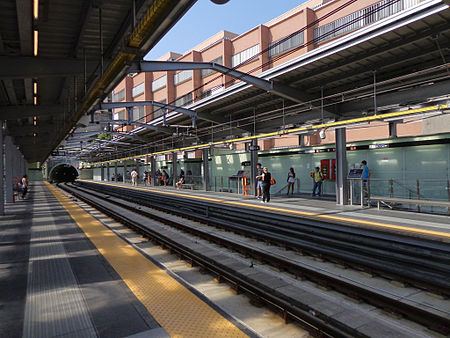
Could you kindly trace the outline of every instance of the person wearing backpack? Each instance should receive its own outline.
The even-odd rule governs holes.
[[[318,196],[321,196],[321,188],[323,179],[323,175],[319,167],[316,167],[314,172],[311,173],[311,177],[313,178],[313,184],[314,182],[312,194],[313,197],[316,196],[316,189],[318,189]]]

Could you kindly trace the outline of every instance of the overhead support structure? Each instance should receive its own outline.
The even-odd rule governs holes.
[[[110,109],[125,108],[130,109],[137,106],[150,106],[148,105],[156,106],[161,108],[178,112],[191,117],[193,122],[193,127],[195,127],[197,118],[208,121],[216,123],[225,123],[227,120],[217,117],[213,117],[212,115],[205,113],[200,113],[194,110],[154,101],[133,101],[131,102],[119,102],[99,103],[94,109],[100,110],[101,109]]]
[[[111,120],[107,121],[102,121],[99,123],[104,124],[116,124],[129,125],[133,125],[145,128],[150,130],[163,132],[164,133],[172,135],[174,131],[170,128],[151,125],[144,123],[135,121],[123,120]]]
[[[193,117],[197,117],[197,112],[193,110],[188,109],[159,102],[153,101],[134,101],[132,102],[117,102],[101,103],[98,105],[98,109],[105,109],[128,108],[132,108],[138,106],[148,106],[150,105],[175,111]]]
[[[84,132],[74,133],[71,135],[73,139],[85,138],[104,133],[116,136],[128,138],[143,142],[145,142],[145,140],[137,135],[133,134],[120,132],[110,131],[94,131],[90,132]],[[71,141],[75,141],[76,140],[68,139]]]
[[[0,67],[0,80],[9,79],[22,79],[28,77],[39,78],[60,77],[80,75],[84,74],[85,68],[85,64],[83,60],[66,58],[46,58],[27,56],[0,56],[0,63],[3,67]],[[86,66],[87,72],[91,73],[97,64],[92,62],[86,62]]]
[[[129,73],[167,71],[191,70],[211,69],[223,74],[233,77],[263,90],[298,103],[302,103],[313,99],[304,93],[300,93],[299,90],[289,86],[277,83],[272,80],[268,80],[251,75],[213,62],[183,62],[161,61],[140,61],[132,63],[128,70]]]

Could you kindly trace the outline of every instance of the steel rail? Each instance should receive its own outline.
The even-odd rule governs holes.
[[[377,306],[402,315],[439,332],[449,332],[450,328],[450,322],[443,318],[413,306],[398,302],[397,300],[381,295],[375,292],[352,284],[346,281],[335,278],[323,273],[287,260],[275,255],[231,241],[210,233],[209,231],[205,232],[197,229],[189,228],[184,224],[174,222],[135,208],[136,201],[131,201],[127,204],[107,197],[107,201],[118,206],[157,220],[193,234],[200,237],[205,238],[212,242],[231,248],[236,251],[256,258],[275,266],[286,270],[300,277],[305,277],[319,284],[327,287],[331,287],[351,297],[365,300],[367,302]],[[80,189],[85,193],[96,195],[104,201],[106,197],[104,193],[95,193],[86,189]],[[123,196],[119,196],[118,199],[123,199]]]
[[[221,264],[206,256],[200,254],[175,241],[152,230],[138,222],[133,221],[120,213],[107,207],[108,202],[87,197],[65,186],[59,186],[64,190],[79,199],[123,224],[148,237],[160,244],[164,248],[169,248],[172,253],[177,253],[181,259],[188,259],[193,266],[196,264],[209,271],[215,275],[219,281],[227,281],[232,285],[236,292],[247,292],[255,297],[255,298],[280,311],[285,320],[292,319],[296,320],[300,325],[317,337],[365,337],[353,329],[340,325],[343,327],[335,327],[324,318],[321,318],[311,313],[309,307],[300,303],[296,304],[292,304],[292,299],[287,299],[278,294],[274,294],[272,289],[268,289],[261,285],[256,285],[244,276]],[[137,214],[139,210],[134,210]]]
[[[252,236],[282,246],[290,247],[321,258],[362,269],[370,273],[384,276],[433,291],[439,294],[450,295],[450,283],[448,279],[450,262],[450,250],[446,244],[408,239],[412,243],[412,249],[401,252],[403,242],[407,237],[399,236],[367,230],[357,229],[337,224],[330,224],[323,221],[314,220],[260,211],[256,213],[244,208],[238,208],[210,202],[204,202],[163,195],[123,188],[100,185],[93,183],[79,182],[84,186],[88,186],[94,189],[99,189],[112,195],[162,210],[169,213],[176,214],[240,233],[247,236]],[[384,250],[374,241],[370,244],[376,248],[369,250],[367,241],[374,238],[393,243]],[[298,232],[287,231],[294,224],[299,227]],[[239,217],[224,217],[237,212]],[[223,217],[214,217],[218,211],[223,213]],[[277,227],[269,222],[275,218]],[[395,251],[402,253],[400,259],[394,260],[399,256]],[[428,254],[424,257],[420,257],[424,253]]]

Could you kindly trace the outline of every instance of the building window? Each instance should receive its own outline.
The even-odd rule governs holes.
[[[175,104],[174,105],[178,107],[184,106],[190,104],[192,101],[192,93],[189,93],[185,95],[180,97],[175,100]]]
[[[201,77],[203,78],[217,72],[211,69],[204,69],[202,70],[201,71]],[[220,57],[215,59],[209,62],[221,65],[223,65],[223,60],[222,56]]]
[[[275,42],[269,45],[269,58],[271,58],[275,56],[303,45],[304,41],[304,36],[303,31],[294,34],[288,37],[286,37]]]
[[[232,56],[232,67],[235,67],[240,65],[246,62],[260,53],[260,48],[259,44],[258,44]]]
[[[132,96],[133,98],[138,96],[144,93],[145,84],[143,83],[142,83],[138,85],[134,87],[133,86],[132,92]]]
[[[154,92],[160,89],[165,87],[166,85],[167,80],[167,76],[165,75],[157,79],[152,82],[152,91]]]
[[[124,100],[125,98],[125,89],[123,89],[118,92],[113,94],[113,100],[114,102],[118,102]]]
[[[145,106],[138,106],[133,108],[133,120],[137,121],[143,119],[144,119],[145,115]]]
[[[191,79],[192,77],[192,70],[184,70],[186,71],[182,71],[174,75],[174,84],[176,85]]]
[[[314,42],[317,44],[324,42],[358,29],[395,14],[405,9],[410,8],[418,4],[422,0],[400,0],[396,1],[388,0],[384,0],[346,16],[323,26],[314,29]]]
[[[123,109],[121,110],[116,113],[115,113],[117,118],[114,119],[118,120],[125,120],[126,118],[126,111],[127,110]]]
[[[166,108],[161,108],[156,106],[152,106],[153,108],[153,119],[155,119],[163,115],[163,113]],[[163,99],[165,100],[159,101],[159,103],[166,104],[166,99]]]

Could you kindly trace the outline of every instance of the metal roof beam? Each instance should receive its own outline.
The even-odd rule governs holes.
[[[183,62],[161,61],[140,61],[138,62],[134,62],[128,70],[129,73],[138,72],[172,71],[183,70],[188,70],[211,69],[226,75],[230,76],[264,90],[295,102],[302,103],[312,99],[304,93],[300,93],[298,89],[277,83],[271,80],[267,80],[251,75],[242,72],[222,65],[211,62]]]
[[[195,117],[198,115],[196,111],[172,105],[154,101],[134,101],[132,102],[121,102],[99,103],[99,109],[106,109],[127,108],[131,108],[137,106],[146,106],[150,105],[168,109],[174,111],[187,115]]]
[[[69,76],[80,75],[84,73],[84,61],[79,59],[63,58],[59,59],[51,58],[45,58],[25,56],[0,56],[0,79],[12,79],[54,77]],[[96,64],[92,62],[88,62],[86,65],[88,73],[95,69]]]
[[[145,140],[137,135],[128,133],[124,133],[112,131],[105,131],[99,130],[101,131],[81,132],[72,134],[70,139],[66,142],[76,142],[78,139],[83,138],[89,137],[103,133],[110,134],[115,136],[119,136],[136,140],[143,142],[147,142]]]
[[[151,105],[167,109],[181,113],[185,115],[191,116],[193,118],[200,118],[200,119],[216,123],[226,123],[227,121],[220,117],[213,116],[207,113],[200,113],[194,110],[189,109],[159,102],[153,101],[135,101],[131,102],[120,102],[100,103],[98,109],[106,109],[127,108],[131,108],[137,106],[144,106]]]
[[[121,120],[111,120],[109,121],[100,121],[101,124],[118,124],[129,125],[133,125],[141,127],[155,131],[159,131],[168,134],[172,135],[174,131],[170,128],[165,127],[161,127],[135,121]]]

